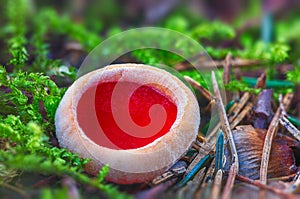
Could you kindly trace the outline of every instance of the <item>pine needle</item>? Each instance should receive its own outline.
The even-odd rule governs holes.
[[[253,107],[253,103],[250,102],[249,101],[245,107],[235,119],[231,122],[230,127],[232,129],[234,129],[244,118],[249,112],[252,108]]]
[[[212,71],[212,80],[217,104],[220,115],[221,122],[223,129],[224,132],[227,138],[228,139],[230,152],[232,156],[232,161],[234,165],[235,163],[235,171],[238,172],[239,170],[239,165],[238,156],[234,141],[233,136],[231,131],[229,122],[227,118],[227,116],[223,103],[218,85],[216,79],[216,77],[214,71]]]
[[[211,196],[210,199],[218,199],[219,197],[219,195],[221,191],[222,176],[223,174],[221,169],[219,169],[216,174],[215,178],[214,179],[212,190]]]
[[[230,199],[231,197],[232,190],[236,176],[237,172],[237,168],[235,163],[233,163],[230,168],[230,169],[227,181],[223,192],[221,198],[224,199]]]
[[[245,92],[239,101],[237,105],[233,111],[233,114],[230,115],[228,119],[230,123],[236,118],[242,109],[246,104],[249,100],[251,96],[249,92]]]

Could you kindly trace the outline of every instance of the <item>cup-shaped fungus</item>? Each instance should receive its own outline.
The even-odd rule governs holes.
[[[193,93],[180,79],[161,69],[141,64],[119,64],[105,67],[91,72],[81,77],[68,89],[60,103],[56,113],[56,131],[59,144],[84,158],[92,159],[85,167],[86,173],[95,174],[107,163],[110,167],[110,171],[106,179],[115,183],[126,184],[145,182],[149,181],[166,170],[184,154],[196,137],[200,121],[199,106]]]

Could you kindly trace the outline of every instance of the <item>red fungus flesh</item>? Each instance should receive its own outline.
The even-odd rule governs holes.
[[[78,104],[77,111],[78,123],[86,135],[88,137],[96,144],[114,149],[133,149],[142,147],[148,145],[158,138],[168,133],[176,118],[177,114],[177,106],[170,98],[161,91],[151,85],[137,85],[137,83],[129,82],[118,82],[118,84],[127,84],[127,86],[131,86],[138,87],[131,96],[129,102],[129,112],[132,119],[138,126],[147,126],[151,121],[149,115],[149,108],[155,104],[159,104],[163,106],[167,114],[166,121],[160,131],[149,137],[144,138],[132,136],[123,131],[117,124],[114,118],[112,110],[112,95],[117,82],[100,82],[96,87],[88,89],[82,96]],[[92,127],[92,122],[97,122],[103,131],[104,135],[100,136]],[[91,114],[87,112],[92,110],[91,107],[86,106],[93,106],[96,113],[96,120],[89,118]],[[112,144],[108,145],[104,142],[103,136],[109,139]],[[94,106],[87,102],[93,96],[94,98]],[[126,96],[124,96],[124,100],[126,100]]]

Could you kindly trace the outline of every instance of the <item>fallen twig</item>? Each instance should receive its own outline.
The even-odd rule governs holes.
[[[227,181],[223,192],[221,198],[223,199],[227,199],[231,198],[232,189],[233,187],[237,172],[237,168],[235,163],[233,163],[230,168],[230,169]]]
[[[209,101],[213,100],[212,99],[212,97],[211,93],[197,82],[195,80],[188,76],[184,76],[184,78],[192,87],[196,89]]]
[[[262,156],[260,172],[260,179],[263,184],[266,184],[267,182],[267,173],[269,162],[269,161],[271,150],[273,140],[276,134],[277,129],[281,112],[281,108],[279,107],[276,112],[271,122],[267,131],[264,143]],[[264,192],[260,192],[261,195],[259,196],[264,197]]]
[[[223,174],[221,169],[219,169],[216,174],[214,179],[211,195],[210,199],[218,199],[219,195],[221,191],[222,176]]]
[[[278,108],[269,126],[265,139],[263,150],[261,166],[260,173],[260,179],[262,182],[262,183],[266,184],[267,180],[267,171],[269,160],[271,149],[273,139],[275,136],[279,121],[281,110],[282,109]]]
[[[232,129],[234,129],[244,118],[249,112],[252,108],[253,107],[253,103],[249,102],[247,104],[240,114],[231,122],[230,127]]]
[[[183,161],[179,161],[176,163],[166,172],[152,180],[151,184],[153,185],[157,185],[161,183],[171,179],[172,178],[177,177],[183,175],[186,171],[187,164]]]
[[[255,88],[260,88],[265,89],[266,85],[266,74],[264,71],[258,78],[256,83]]]
[[[287,116],[282,116],[279,120],[280,124],[286,128],[299,142],[300,140],[300,131],[285,117]]]
[[[235,108],[232,113],[233,114],[230,114],[228,118],[230,124],[236,117],[237,117],[239,113],[249,100],[251,95],[250,94],[249,92],[245,92],[237,104]]]
[[[283,197],[284,198],[291,199],[298,198],[295,195],[286,193],[285,192],[281,190],[267,185],[263,183],[258,180],[253,180],[249,178],[239,175],[236,175],[236,179],[237,179],[243,182],[259,187],[259,188],[267,190],[272,192]]]
[[[17,193],[24,198],[27,199],[31,198],[26,191],[23,190],[17,187],[4,182],[1,182],[0,180],[0,187],[3,187],[11,190]]]
[[[201,63],[200,61],[195,64],[198,68],[199,65],[199,68],[208,70],[210,69],[212,70],[216,68],[214,67],[224,67],[225,64],[224,60],[218,61],[220,60],[216,60],[210,61],[212,60],[206,61],[201,60]],[[261,61],[257,60],[249,60],[245,59],[235,58],[236,59],[232,59],[231,63],[232,67],[237,68],[242,67],[253,66],[259,64],[261,64]],[[188,63],[184,62],[181,62],[175,65],[175,69],[180,71],[190,69],[194,69],[194,67]]]
[[[144,191],[140,192],[137,194],[136,194],[134,198],[137,199],[148,199],[157,198],[161,197],[162,192],[163,193],[171,187],[178,179],[179,178],[173,178],[154,187]]]
[[[230,82],[231,78],[231,73],[232,63],[231,65],[232,58],[231,53],[228,53],[224,61],[223,78],[223,82],[224,84],[228,84]],[[232,92],[228,90],[226,90],[226,92],[227,100],[231,100],[232,98]]]

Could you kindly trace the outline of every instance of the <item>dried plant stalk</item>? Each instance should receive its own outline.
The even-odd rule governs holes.
[[[299,193],[300,189],[300,176],[298,173],[298,176],[296,176],[290,190],[287,192],[293,193],[291,192],[295,193]]]
[[[272,143],[274,138],[275,137],[279,121],[279,118],[281,113],[281,109],[279,108],[278,108],[270,124],[267,132],[266,135],[264,143],[263,150],[262,158],[260,172],[260,179],[263,184],[266,184],[267,180],[267,172],[269,161]]]
[[[246,104],[250,98],[250,96],[251,96],[249,92],[245,92],[239,101],[236,107],[233,111],[233,114],[230,115],[228,119],[230,123],[236,118],[242,109]]]
[[[282,190],[269,186],[257,180],[253,180],[249,178],[239,175],[237,175],[236,178],[237,179],[241,181],[258,187],[262,189],[270,191],[278,195],[279,195],[284,198],[291,199],[298,198],[294,195],[286,193]]]
[[[214,71],[212,71],[212,80],[218,108],[220,115],[221,122],[223,129],[224,132],[227,138],[229,143],[229,147],[233,161],[235,165],[235,171],[238,172],[239,170],[239,164],[238,157],[234,141],[232,133],[230,127],[229,121],[228,121],[226,112],[224,107],[219,89]]]
[[[229,175],[228,173],[228,178],[223,192],[221,198],[224,199],[230,199],[231,197],[232,190],[234,183],[237,172],[237,168],[235,163],[233,163],[230,168]]]
[[[181,160],[181,161],[176,162],[170,169],[161,175],[156,177],[156,178],[152,180],[151,185],[157,185],[163,182],[170,180],[172,178],[177,177],[182,175],[186,172],[186,168],[187,166],[186,162],[185,162]]]
[[[264,71],[257,80],[255,87],[256,88],[260,88],[264,89],[266,86],[266,74]]]
[[[196,165],[208,152],[208,150],[213,151],[212,146],[214,146],[216,142],[216,136],[218,131],[220,127],[220,122],[215,126],[219,128],[214,128],[213,131],[212,130],[207,138],[206,136],[206,142],[202,143],[197,143],[197,144],[199,147],[198,153],[196,157],[194,159],[189,165],[187,169],[186,173],[189,173]]]
[[[200,194],[198,191],[202,191],[201,189],[199,190],[199,186],[200,186],[205,176],[207,170],[205,168],[201,170],[196,174],[194,180],[190,181],[186,186],[180,189],[179,190],[177,197],[178,198],[195,198],[195,195]]]
[[[280,124],[286,128],[299,142],[300,140],[300,131],[285,117],[287,116],[282,116],[279,120]]]
[[[229,52],[226,56],[226,57],[224,61],[223,79],[223,81],[226,85],[227,84],[230,82],[231,73],[230,75],[231,72],[232,63],[231,65],[231,63],[232,57],[230,53]]]
[[[138,193],[133,197],[136,199],[143,199],[158,198],[162,197],[162,194],[166,193],[166,191],[176,183],[178,179],[178,176],[177,178],[173,178],[165,182],[158,184],[158,185],[151,188],[147,190]]]
[[[188,76],[184,76],[184,78],[192,87],[196,89],[209,101],[213,100],[212,99],[212,97],[211,93],[197,82],[195,80]]]
[[[218,199],[219,197],[220,192],[221,190],[222,176],[223,174],[221,169],[219,169],[216,174],[214,179],[211,195],[210,199]]]
[[[231,63],[232,67],[237,68],[241,67],[245,67],[257,65],[261,63],[261,61],[257,60],[252,60],[236,58],[234,59],[232,59]],[[220,61],[216,60],[212,61],[206,61],[200,60],[199,63],[200,66],[201,64],[202,69],[211,70],[215,69],[215,67],[224,67],[225,63],[224,60]],[[190,69],[194,69],[194,67],[188,63],[182,62],[179,63],[175,65],[175,69],[180,71]],[[197,66],[197,63],[196,64]]]
[[[223,82],[224,84],[228,84],[230,82],[231,78],[231,70],[232,66],[231,62],[232,58],[231,53],[228,53],[224,61],[223,78]],[[232,99],[232,92],[228,90],[226,90],[226,94],[227,98],[228,101]]]
[[[283,102],[284,109],[287,110],[289,109],[291,103],[294,96],[294,93],[287,93],[284,98],[282,104]]]
[[[247,104],[240,114],[234,119],[230,125],[230,128],[233,129],[242,121],[247,114],[252,108],[253,107],[253,103],[249,102]]]

